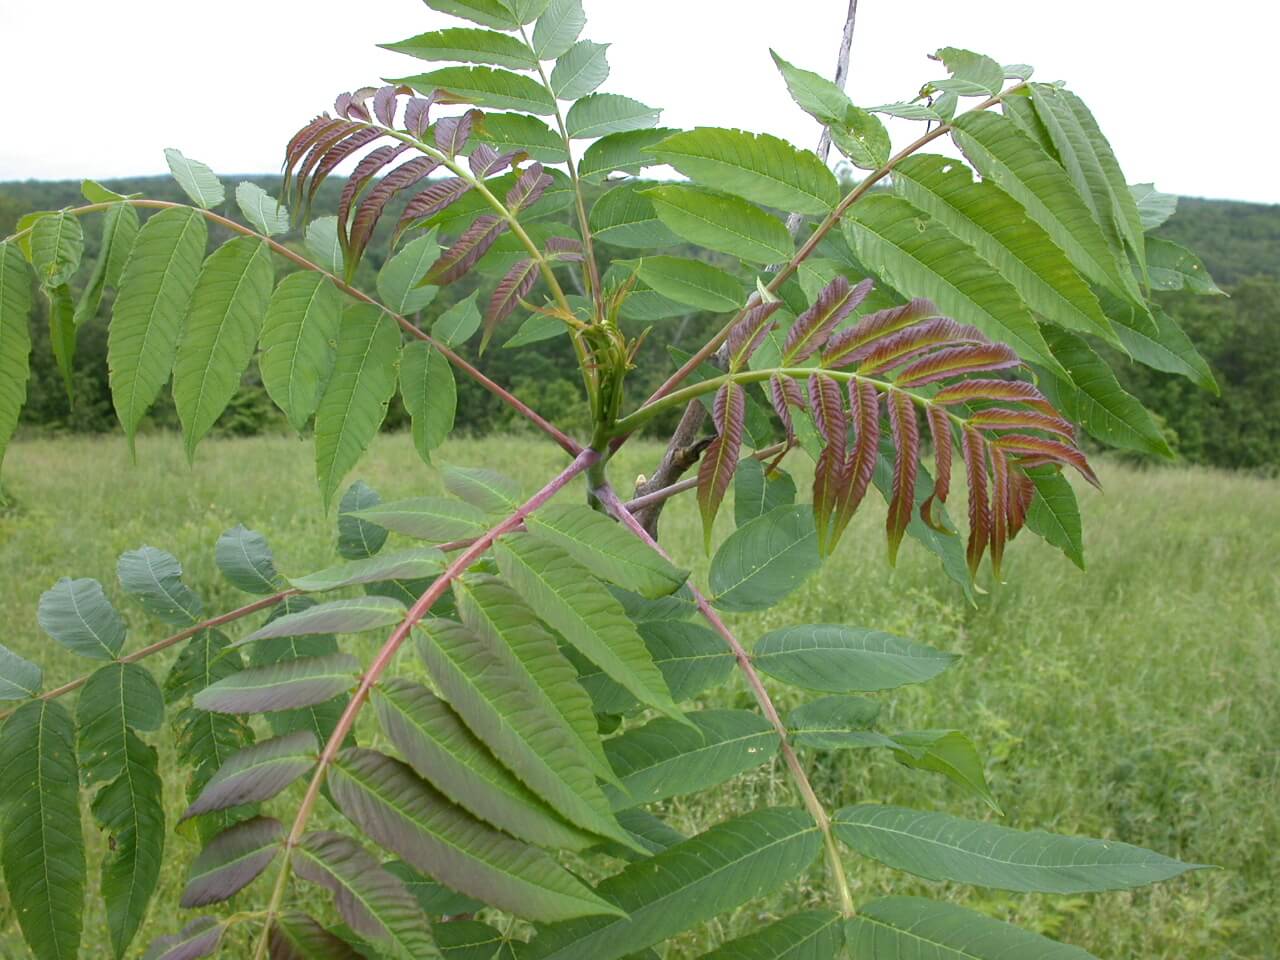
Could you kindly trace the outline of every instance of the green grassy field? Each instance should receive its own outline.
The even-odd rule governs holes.
[[[1264,958],[1280,956],[1280,646],[1274,629],[1280,612],[1280,483],[1189,468],[1145,471],[1104,463],[1105,494],[1082,493],[1089,571],[1083,574],[1029,534],[1015,542],[1006,563],[1006,580],[971,609],[924,552],[908,543],[895,571],[886,566],[880,505],[864,511],[821,575],[775,610],[734,621],[746,641],[784,622],[838,622],[877,627],[967,656],[933,684],[885,693],[885,728],[958,728],[969,732],[988,759],[987,775],[1011,826],[1109,837],[1222,868],[1137,892],[1075,897],[1014,896],[913,880],[848,855],[859,900],[895,891],[949,898],[1073,942],[1104,958]],[[39,594],[62,575],[98,577],[130,620],[132,649],[165,634],[114,588],[115,557],[146,542],[176,553],[210,612],[244,602],[215,572],[212,547],[219,533],[240,521],[266,534],[285,574],[313,570],[333,559],[333,517],[323,516],[312,475],[310,444],[282,438],[205,442],[191,470],[176,438],[152,437],[139,441],[139,464],[132,467],[122,439],[39,440],[14,444],[4,464],[8,505],[0,510],[0,614],[6,645],[46,666],[46,686],[72,678],[83,668],[38,631],[34,613]],[[992,814],[948,783],[868,753],[813,761],[815,784],[832,805],[873,799],[983,818]],[[781,769],[764,769],[735,781],[714,800],[671,804],[675,825],[694,830],[734,811],[792,800]],[[561,461],[557,452],[516,437],[450,443],[442,458],[506,471],[532,487]],[[418,462],[406,437],[382,437],[356,473],[389,499],[436,492],[439,481]],[[669,958],[691,956],[791,905],[821,901],[821,870],[813,871],[777,902],[752,904],[676,946]],[[703,573],[694,506],[686,497],[664,515],[663,542]],[[160,903],[173,905],[195,843],[173,837]],[[629,446],[612,470],[620,490],[655,461],[657,449]],[[106,958],[102,908],[93,894],[87,906],[86,958]],[[0,956],[26,957],[0,895]],[[138,944],[179,924],[167,911],[154,909]],[[749,705],[738,681],[712,698],[719,704]]]

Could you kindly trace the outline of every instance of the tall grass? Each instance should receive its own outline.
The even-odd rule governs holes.
[[[735,621],[745,640],[784,622],[841,622],[876,627],[966,655],[960,665],[929,685],[884,694],[884,725],[890,729],[957,728],[970,733],[988,759],[987,773],[1010,826],[1107,836],[1222,868],[1142,891],[1068,898],[1008,895],[913,880],[848,855],[859,899],[894,891],[942,896],[1082,945],[1101,958],[1277,958],[1280,939],[1280,646],[1274,629],[1280,612],[1280,484],[1198,469],[1140,470],[1108,463],[1102,472],[1107,493],[1082,492],[1090,570],[1084,574],[1028,533],[1011,547],[1005,578],[970,608],[923,550],[906,545],[895,571],[885,565],[881,508],[866,509],[821,575],[775,610]],[[285,573],[306,572],[333,558],[334,518],[323,516],[312,475],[309,444],[276,438],[206,442],[191,470],[175,438],[142,438],[135,467],[119,439],[42,440],[15,444],[5,463],[8,504],[0,513],[0,615],[6,645],[47,665],[47,684],[69,679],[84,668],[37,630],[34,612],[39,594],[61,575],[98,577],[126,614],[136,646],[164,635],[113,588],[115,557],[146,542],[175,552],[211,612],[242,602],[214,568],[212,545],[222,530],[241,522],[266,534]],[[898,766],[889,758],[861,753],[810,758],[820,793],[837,804],[872,799],[981,818],[993,815],[943,780]],[[763,767],[714,797],[672,802],[667,813],[675,825],[693,831],[738,809],[793,801],[781,770]],[[533,486],[560,462],[560,454],[525,439],[506,437],[450,443],[441,459],[492,466]],[[418,462],[406,437],[382,437],[357,473],[389,499],[439,491],[438,479]],[[755,903],[678,944],[669,957],[690,957],[788,907],[822,900],[822,871],[814,870],[776,901]],[[704,573],[694,506],[685,498],[663,515],[663,542]],[[621,491],[656,460],[656,448],[632,444],[611,467]],[[172,904],[196,844],[174,837],[161,902]],[[90,897],[86,957],[104,957],[101,907]],[[750,705],[737,681],[713,696],[714,704]],[[170,931],[177,921],[153,909],[144,937]],[[0,957],[14,926],[0,895]],[[795,695],[777,690],[785,706]]]

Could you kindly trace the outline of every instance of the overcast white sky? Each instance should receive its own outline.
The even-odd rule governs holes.
[[[207,5],[161,0],[0,0],[0,84],[6,91],[6,131],[0,141],[0,179],[107,177],[164,172],[163,147],[175,146],[224,174],[275,171],[287,136],[345,89],[433,67],[374,46],[456,23],[411,0],[223,0]],[[1271,110],[1280,6],[1260,0],[1073,0],[1056,4],[1037,0],[861,0],[848,90],[857,104],[871,105],[910,97],[923,80],[944,75],[925,55],[944,44],[975,49],[1004,62],[1030,62],[1041,80],[1065,80],[1090,104],[1111,140],[1130,182],[1152,181],[1169,193],[1280,203]],[[811,147],[818,127],[792,105],[767,53],[771,45],[792,62],[830,75],[848,0],[584,0],[590,22],[583,36],[611,44],[612,75],[603,88],[665,108],[663,124],[680,127],[708,124],[771,132]],[[894,128],[899,144],[908,129]]]

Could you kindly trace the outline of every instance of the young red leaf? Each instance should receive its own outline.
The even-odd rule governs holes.
[[[857,361],[857,355],[864,354],[883,338],[928,318],[938,316],[938,310],[932,302],[923,298],[917,298],[906,304],[868,314],[852,326],[835,334],[827,344],[823,357],[823,366],[834,369],[841,368]]]
[[[1008,538],[1008,521],[1010,510],[1009,462],[1005,453],[997,446],[991,444],[988,448],[992,472],[991,519],[990,546],[992,569],[997,581],[999,581],[1004,548]]]
[[[1044,395],[1031,383],[1019,380],[971,379],[942,387],[932,399],[934,403],[948,405],[980,400],[1021,402],[1051,415],[1058,413]]]
[[[400,143],[395,145],[387,145],[376,148],[360,160],[344,185],[339,199],[337,219],[339,240],[345,254],[349,244],[348,228],[351,207],[356,197],[380,170],[411,148],[409,144]]]
[[[969,424],[982,429],[1035,429],[1056,434],[1073,443],[1077,437],[1073,425],[1061,417],[1036,410],[990,407],[978,411],[968,418]]]
[[[864,498],[873,477],[879,454],[880,430],[879,394],[872,384],[852,380],[847,387],[856,431],[856,438],[853,453],[846,463],[844,474],[841,479],[840,492],[831,544],[832,550]]]
[[[782,304],[780,300],[767,303],[757,304],[746,311],[743,317],[731,329],[727,339],[730,371],[737,372],[745,367],[750,357],[773,328],[772,316]]]
[[[419,219],[432,216],[442,211],[465,195],[472,187],[467,181],[457,177],[452,177],[432,182],[409,201],[397,225],[397,236],[413,222]]]
[[[918,424],[913,402],[910,396],[898,390],[889,391],[886,400],[895,454],[891,496],[886,522],[890,564],[894,564],[900,543],[912,516],[915,503],[915,490],[920,456]]]
[[[773,406],[786,431],[788,440],[794,441],[795,437],[794,426],[790,411],[791,405],[802,409],[804,405],[803,397],[796,382],[788,377],[782,377],[775,374],[770,378],[770,398]]]
[[[985,445],[979,432],[966,426],[962,431],[962,450],[965,462],[968,487],[969,534],[966,553],[971,576],[976,574],[989,539],[990,511],[988,501]]]
[[[443,286],[465,275],[471,268],[492,246],[506,228],[506,221],[494,215],[486,215],[477,218],[458,239],[436,262],[427,275],[426,282]]]
[[[348,272],[353,272],[372,235],[374,229],[386,206],[397,193],[415,184],[426,177],[437,168],[438,162],[428,157],[417,157],[407,161],[387,174],[377,185],[372,188],[357,209],[351,228],[349,244],[350,255],[347,261]]]
[[[469,140],[474,120],[475,111],[470,111],[460,116],[442,118],[436,125],[435,136],[436,145],[443,152],[451,157],[455,156],[463,150]]]
[[[1024,526],[1029,511],[1036,492],[1035,484],[1023,471],[1019,465],[1010,470],[1011,493],[1010,502],[1009,531],[1008,536],[1011,541]]]
[[[293,137],[287,145],[282,186],[282,196],[288,196],[295,168],[315,143],[324,141],[335,133],[347,130],[349,126],[347,121],[324,115],[313,120]]]
[[[848,422],[845,415],[843,394],[838,384],[829,377],[816,373],[808,378],[808,391],[810,408],[818,428],[842,469],[844,463],[847,445]]]
[[[913,361],[939,346],[984,345],[990,342],[976,327],[960,324],[949,318],[935,317],[864,346],[849,356],[850,361],[858,363],[860,373],[875,375]]]
[[[713,418],[718,434],[705,451],[698,472],[697,497],[702,518],[705,546],[709,553],[714,521],[725,493],[732,479],[741,449],[745,409],[745,394],[742,385],[730,382],[722,386],[716,396],[713,411]]]
[[[839,536],[833,536],[832,519],[836,512],[841,490],[846,474],[845,458],[830,443],[822,451],[815,466],[813,489],[813,510],[818,539],[819,554],[826,557],[834,547]]]
[[[537,202],[545,190],[552,182],[552,178],[544,172],[541,164],[535,161],[522,173],[506,196],[506,203],[510,211],[514,213]]]
[[[430,110],[434,100],[434,91],[430,97],[413,97],[407,101],[404,114],[405,129],[420,140],[430,125]]]
[[[375,94],[373,101],[374,115],[378,122],[387,127],[394,127],[397,108],[398,89],[393,85],[386,85],[379,88]]]
[[[789,332],[784,345],[782,361],[783,365],[802,362],[822,348],[833,330],[851,314],[871,290],[872,282],[869,278],[852,287],[844,276],[837,276],[821,292],[810,308],[799,316]]]
[[[1001,436],[993,441],[993,445],[999,446],[1008,453],[1027,457],[1039,463],[1045,458],[1058,463],[1071,465],[1091,484],[1100,489],[1100,482],[1081,451],[1074,447],[1059,441],[1023,434],[1009,434]]]
[[[564,237],[554,236],[547,239],[545,246],[545,251],[550,259],[568,262],[580,262],[584,260],[584,254],[582,244],[578,239],[571,237]]]
[[[526,297],[536,284],[539,274],[536,262],[529,257],[517,262],[497,285],[491,297],[484,319],[484,330],[480,350],[484,351],[500,323],[512,313],[521,300]]]
[[[900,387],[916,387],[969,373],[994,371],[1020,366],[1022,361],[1012,348],[1004,344],[991,343],[984,345],[968,345],[952,347],[937,351],[913,363],[902,370],[894,382]]]
[[[929,527],[944,533],[950,533],[943,524],[935,521],[932,515],[932,505],[935,501],[940,504],[945,503],[949,494],[950,478],[952,462],[952,435],[949,414],[942,408],[930,403],[926,408],[926,415],[930,430],[931,441],[934,449],[935,469],[935,477],[934,490],[921,506],[921,518]]]
[[[306,205],[309,209],[320,186],[330,173],[343,161],[359,150],[383,136],[384,132],[376,128],[366,127],[356,131],[329,149],[316,168],[307,191]],[[301,180],[298,187],[301,191]]]
[[[323,134],[314,141],[296,168],[295,177],[296,204],[300,206],[303,200],[308,176],[319,164],[328,151],[364,127],[339,121],[338,125]]]

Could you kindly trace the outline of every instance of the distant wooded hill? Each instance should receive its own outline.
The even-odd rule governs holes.
[[[1229,298],[1169,294],[1161,298],[1211,364],[1223,390],[1219,398],[1203,392],[1185,379],[1120,362],[1124,383],[1165,420],[1174,447],[1185,460],[1228,467],[1280,469],[1280,206],[1181,197],[1176,214],[1158,233],[1195,250]],[[76,408],[68,409],[64,387],[49,355],[47,325],[33,314],[33,377],[22,423],[34,428],[82,431],[114,430],[106,379],[104,306],[102,318],[82,330],[76,365]],[[580,410],[573,364],[561,336],[519,351],[491,349],[478,362],[490,374],[513,385],[523,398],[554,419]],[[9,235],[21,216],[32,210],[57,208],[82,202],[78,181],[0,182],[0,236]],[[283,427],[252,374],[219,425],[223,431],[243,434]],[[482,391],[460,381],[459,428],[479,432],[511,426],[504,410]],[[678,348],[695,349],[714,320],[695,315],[663,322],[662,343]],[[114,179],[105,184],[120,193],[140,192],[155,199],[185,200],[180,188],[167,176]],[[664,352],[651,349],[633,379],[637,394],[664,376]],[[356,283],[369,290],[386,248],[374,242]],[[334,211],[341,183],[332,179],[323,185],[313,209],[318,214]],[[472,291],[477,279],[443,291],[433,309],[443,309]],[[279,190],[278,176],[224,177],[230,185],[248,178],[273,194]],[[158,427],[177,425],[171,409],[160,406],[153,418]],[[86,229],[86,263],[96,254],[96,230]],[[401,414],[393,408],[388,425],[399,426]],[[617,250],[618,256],[635,256],[636,250]]]

